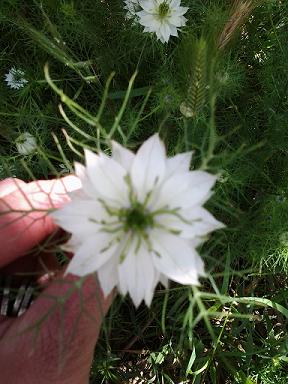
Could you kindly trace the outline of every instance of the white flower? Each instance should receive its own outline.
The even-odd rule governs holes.
[[[187,19],[183,15],[187,12],[188,8],[180,6],[181,0],[140,0],[139,3],[143,10],[139,12],[137,12],[137,16],[139,16],[139,23],[145,27],[143,32],[155,32],[159,40],[163,43],[169,41],[170,35],[174,36],[178,36],[178,28],[184,26]]]
[[[82,182],[82,188],[70,194],[71,201],[52,214],[56,223],[72,234],[71,240],[66,244],[66,249],[75,252],[66,272],[82,276],[98,271],[99,282],[106,296],[116,285],[122,295],[129,293],[136,307],[143,300],[150,305],[156,285],[159,281],[167,286],[169,279],[182,284],[197,284],[199,276],[204,275],[203,262],[195,248],[202,242],[208,233],[224,226],[201,206],[211,197],[211,189],[217,177],[203,171],[189,171],[191,152],[179,154],[171,158],[166,157],[164,145],[156,134],[148,139],[135,154],[115,142],[112,143],[112,158],[101,152],[98,156],[86,149],[86,167],[78,163],[75,164],[75,172]]]
[[[26,82],[27,83],[29,82],[24,78],[25,74],[23,70],[17,69],[14,67],[12,67],[6,75],[5,73],[5,81],[6,81],[8,86],[13,89],[19,89],[25,86]]]
[[[126,17],[128,19],[130,19],[137,18],[136,13],[136,12],[140,10],[141,8],[139,4],[139,0],[124,0],[125,4],[124,9],[127,10]]]
[[[28,155],[35,151],[37,144],[36,140],[34,136],[28,132],[23,132],[16,140],[16,146],[19,153],[23,155]]]

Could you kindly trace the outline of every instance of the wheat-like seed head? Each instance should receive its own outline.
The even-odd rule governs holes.
[[[218,48],[223,49],[231,39],[235,31],[244,23],[247,18],[251,13],[255,6],[255,2],[252,0],[235,0],[233,5],[231,9],[231,13],[229,18],[224,27],[219,37],[218,42]]]

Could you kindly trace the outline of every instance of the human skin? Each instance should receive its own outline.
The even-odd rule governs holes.
[[[77,189],[81,186],[79,180],[73,176],[68,176],[59,180],[39,181],[28,183],[15,179],[7,179],[0,182],[0,274],[13,274],[21,272],[38,272],[38,282],[43,284],[43,289],[26,312],[19,317],[13,317],[0,316],[0,362],[1,382],[17,384],[61,384],[86,384],[89,380],[89,373],[94,351],[102,320],[112,301],[112,296],[104,298],[95,276],[90,276],[82,280],[72,275],[63,276],[63,272],[58,265],[54,256],[47,247],[36,254],[30,253],[50,235],[57,232],[57,228],[47,214],[47,210],[58,207],[70,199],[67,192]],[[47,270],[56,271],[53,278],[48,278]],[[44,277],[39,277],[41,270]]]

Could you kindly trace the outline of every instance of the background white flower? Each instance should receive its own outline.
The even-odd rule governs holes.
[[[13,89],[19,89],[25,86],[26,82],[27,83],[29,82],[24,78],[25,74],[23,70],[17,69],[14,67],[12,67],[6,75],[5,73],[5,81],[6,81],[8,86]]]
[[[125,0],[124,3],[125,1],[124,9],[127,10],[126,17],[128,19],[137,18],[136,12],[140,10],[141,8],[139,4],[139,0]]]
[[[19,153],[23,155],[28,155],[35,151],[35,150],[37,146],[36,138],[31,134],[28,132],[23,132],[16,140],[16,146]]]
[[[143,32],[149,32],[156,33],[157,38],[163,43],[168,41],[171,35],[174,36],[178,36],[178,28],[184,26],[187,19],[183,15],[187,12],[188,8],[180,6],[182,0],[140,0],[139,3],[143,11],[137,12],[137,16],[139,16],[139,23],[145,27]]]
[[[170,279],[182,284],[197,284],[199,276],[204,275],[203,262],[195,249],[208,233],[224,226],[202,207],[211,194],[211,189],[217,177],[203,171],[189,171],[191,152],[179,154],[171,158],[166,157],[165,148],[158,135],[154,135],[145,142],[135,154],[113,141],[111,158],[101,152],[98,156],[86,149],[86,167],[78,163],[75,164],[75,172],[82,182],[82,189],[71,193],[71,202],[52,214],[56,223],[73,234],[66,247],[75,253],[66,272],[81,276],[97,271],[101,286],[106,296],[116,285],[123,296],[128,292],[137,307],[143,299],[150,306],[156,285],[160,280],[166,287]]]

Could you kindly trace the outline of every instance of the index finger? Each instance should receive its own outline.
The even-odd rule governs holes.
[[[35,181],[27,184],[20,183],[15,180],[17,187],[12,190],[9,194],[2,193],[0,197],[0,242],[1,246],[0,253],[0,267],[5,265],[26,254],[32,248],[38,244],[53,231],[57,228],[48,215],[49,209],[56,208],[69,201],[69,197],[68,193],[81,187],[80,180],[74,176],[67,176],[61,179]],[[0,182],[0,190],[1,186],[2,182]]]

